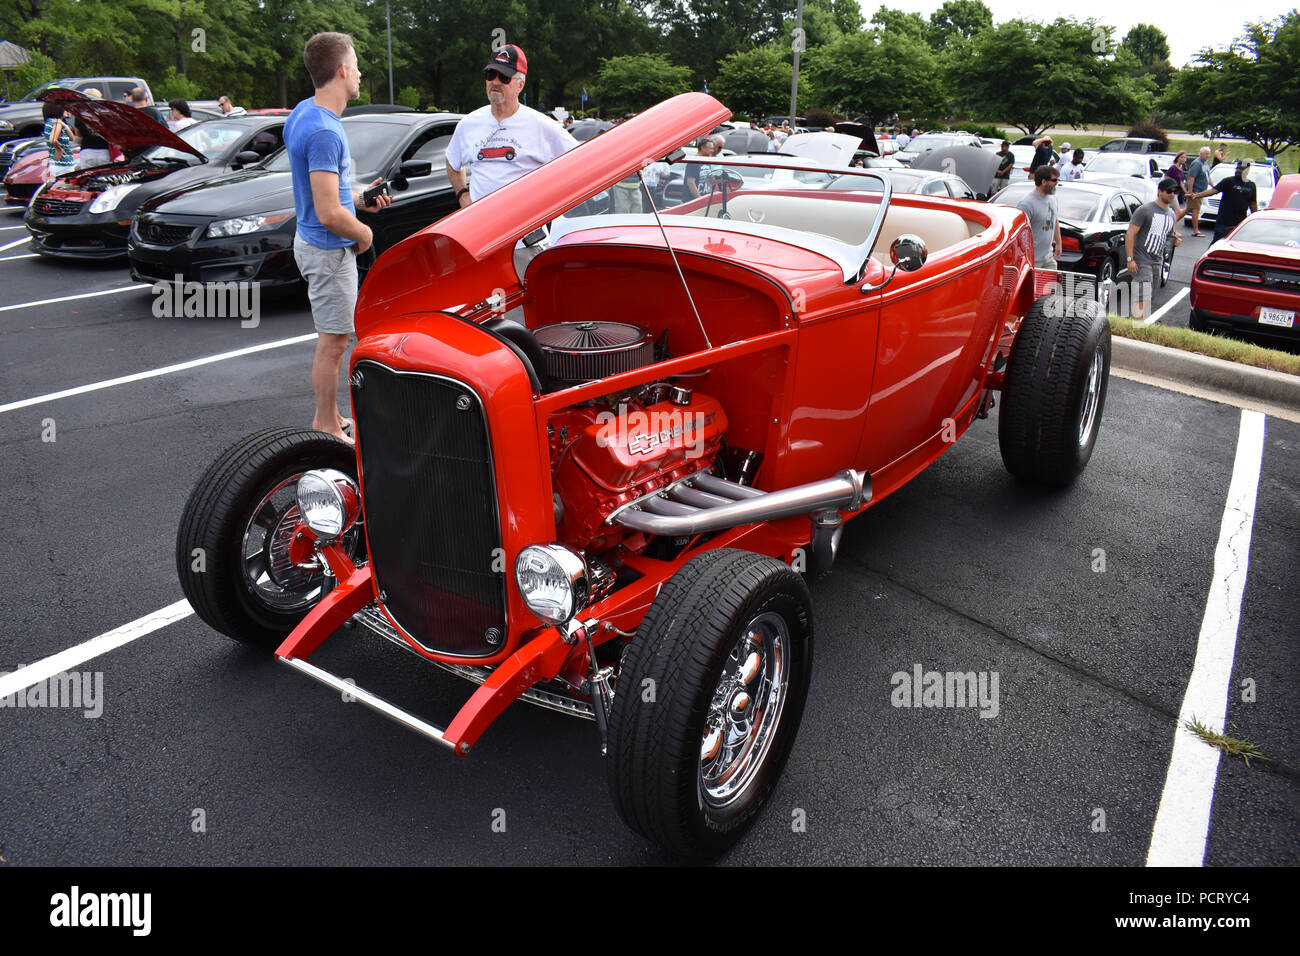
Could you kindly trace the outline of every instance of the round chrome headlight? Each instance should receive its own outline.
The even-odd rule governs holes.
[[[317,536],[323,539],[333,539],[349,528],[358,518],[360,507],[360,499],[357,487],[350,477],[334,469],[322,469],[307,472],[298,481],[296,493],[297,506],[302,519]]]
[[[548,624],[563,624],[570,620],[586,606],[589,589],[587,568],[581,556],[558,544],[526,547],[518,555],[515,567],[516,581],[525,603],[532,612]]]

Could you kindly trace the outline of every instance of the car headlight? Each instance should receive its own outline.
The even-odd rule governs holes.
[[[294,211],[291,209],[279,212],[214,221],[207,227],[206,234],[207,238],[220,238],[246,234],[272,228],[284,222],[294,215]]]
[[[525,603],[532,612],[548,624],[565,624],[586,606],[589,592],[587,567],[582,557],[564,546],[553,544],[528,546],[520,552],[515,565],[516,582]]]
[[[94,199],[91,203],[88,211],[92,214],[103,213],[115,208],[125,196],[138,187],[140,183],[133,183],[113,186],[107,189]]]
[[[334,469],[322,469],[307,472],[298,481],[296,492],[297,505],[301,518],[318,537],[325,540],[332,540],[345,531],[356,521],[360,511],[360,499],[357,487],[350,477]]]

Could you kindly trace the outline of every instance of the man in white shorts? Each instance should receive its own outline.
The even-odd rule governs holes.
[[[555,120],[520,103],[519,99],[526,80],[527,58],[519,46],[507,45],[494,52],[484,70],[488,105],[469,114],[458,124],[446,153],[447,173],[461,207],[478,200],[578,145],[577,141]],[[473,165],[472,176],[467,184],[466,168]]]

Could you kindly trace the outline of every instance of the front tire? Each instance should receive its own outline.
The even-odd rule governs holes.
[[[723,548],[694,557],[664,585],[630,645],[620,671],[609,730],[608,783],[618,810],[630,827],[678,858],[705,859],[719,856],[743,835],[776,785],[797,733],[809,686],[813,632],[810,594],[800,575],[778,560],[749,552]]]
[[[1059,486],[1069,485],[1088,463],[1098,435],[1104,407],[1111,357],[1111,334],[1108,318],[1093,301],[1045,297],[1035,302],[1024,319],[1014,342],[1006,374],[999,420],[999,443],[1004,464],[1013,475],[1030,481]]]
[[[333,467],[356,480],[356,460],[353,446],[320,431],[281,427],[249,435],[220,455],[198,480],[184,508],[176,540],[176,564],[182,590],[199,617],[215,629],[240,642],[270,648],[277,647],[333,584],[321,571],[301,568],[288,559],[288,543],[298,519],[295,498],[297,479],[308,470]],[[363,548],[359,523],[340,540],[353,557]]]

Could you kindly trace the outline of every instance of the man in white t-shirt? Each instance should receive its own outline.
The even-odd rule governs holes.
[[[478,200],[576,146],[578,142],[558,123],[549,117],[520,103],[519,98],[525,82],[527,63],[525,53],[517,46],[506,44],[494,53],[484,70],[489,105],[470,113],[457,126],[446,154],[447,173],[461,207]],[[465,167],[473,164],[472,177],[467,185]]]

